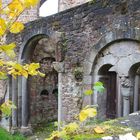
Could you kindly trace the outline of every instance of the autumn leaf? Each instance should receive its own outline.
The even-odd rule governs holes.
[[[1,72],[0,70],[0,80],[4,80],[8,78],[7,74],[5,72]]]
[[[24,6],[25,4],[25,7],[29,8],[34,6],[38,4],[37,3],[40,1],[38,0],[20,0],[23,4]]]
[[[86,120],[87,118],[94,117],[97,115],[97,110],[94,108],[86,108],[82,110],[79,114],[79,120],[82,122]]]
[[[104,129],[98,126],[94,128],[95,133],[99,134],[103,134],[105,132]]]
[[[16,109],[16,107],[13,103],[12,101],[8,100],[6,101],[0,106],[0,110],[5,114],[3,115],[10,116],[12,112],[12,109]]]
[[[0,11],[2,8],[2,0],[0,0]]]
[[[28,73],[33,76],[38,74],[38,73],[37,69],[40,68],[40,64],[38,63],[31,63],[28,67]]]
[[[92,95],[93,94],[93,90],[87,90],[83,93],[86,95]]]
[[[15,46],[16,47],[15,43],[10,43],[12,44],[4,45],[0,46],[0,51],[4,51],[2,52],[7,53],[5,54],[11,58],[14,58],[16,55],[14,51]]]
[[[42,77],[45,77],[45,74],[39,71],[38,70],[38,75]]]
[[[70,123],[63,128],[63,131],[65,131],[69,133],[71,133],[75,131],[79,128],[79,125],[75,122],[71,123]]]
[[[136,137],[138,138],[136,139],[140,139],[140,132],[138,132]]]
[[[11,34],[12,33],[16,33],[15,34],[20,32],[24,29],[24,25],[20,22],[14,22],[10,29]]]
[[[13,0],[8,6],[7,13],[9,16],[9,18],[13,18],[16,17],[21,13],[23,13],[21,12],[25,9],[23,4],[18,0]]]
[[[6,23],[4,19],[0,18],[0,36],[4,35],[4,34],[6,30]]]

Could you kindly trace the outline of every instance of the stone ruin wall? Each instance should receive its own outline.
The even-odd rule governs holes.
[[[125,38],[130,38],[130,36],[138,38],[138,30],[140,27],[139,18],[140,10],[139,12],[140,0],[135,0],[132,4],[130,0],[126,2],[128,3],[124,5],[121,1],[114,1],[116,0],[110,2],[108,6],[104,6],[99,2],[92,4],[87,3],[78,7],[74,8],[68,10],[55,15],[32,22],[28,23],[25,30],[21,34],[10,37],[9,41],[16,41],[20,46],[23,42],[27,42],[33,35],[42,34],[49,34],[51,38],[50,32],[54,32],[56,31],[66,33],[64,38],[68,40],[67,42],[64,62],[64,67],[65,71],[62,74],[62,99],[63,97],[62,104],[63,116],[64,120],[69,121],[74,119],[74,114],[78,112],[80,108],[82,95],[83,91],[92,87],[93,77],[89,74],[91,71],[92,62],[92,58],[89,53],[93,50],[97,51],[101,46],[96,45],[96,48],[92,47],[96,44],[101,41],[101,44],[106,44],[103,42],[108,42],[116,39]],[[73,71],[77,66],[80,61],[80,67],[84,68],[83,69],[84,73],[82,81],[76,81]],[[91,97],[87,97],[84,101],[85,104],[91,103]],[[102,41],[102,37],[106,35],[106,38]]]
[[[26,23],[30,21],[32,21],[38,19],[39,15],[38,11],[39,13],[39,5],[37,5],[37,6],[32,8],[28,10],[25,10],[22,14],[21,16],[20,14],[20,18],[19,16],[18,21],[20,21],[24,23]],[[3,6],[5,6],[9,3],[10,3],[11,0],[2,0]]]

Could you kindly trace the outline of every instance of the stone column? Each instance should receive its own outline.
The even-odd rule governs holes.
[[[28,125],[28,116],[29,112],[28,107],[28,100],[27,85],[27,79],[24,77],[22,77],[22,86],[21,90],[22,94],[22,119],[21,124],[22,122],[22,127],[27,127]]]
[[[58,130],[60,130],[60,125],[63,119],[62,116],[63,116],[62,111],[62,74],[64,71],[64,63],[62,62],[53,62],[53,66],[54,68],[58,73]]]
[[[21,78],[21,84],[22,82],[21,86],[22,85],[21,89],[22,97],[22,104],[21,109],[22,107],[21,116],[21,128],[20,133],[26,136],[32,135],[32,133],[33,135],[32,130],[28,123],[29,123],[29,98],[27,86],[27,79],[24,77]]]
[[[122,99],[121,95],[122,97],[121,93],[120,80],[118,74],[117,77],[117,86],[116,84],[117,90],[117,117],[121,117],[122,115]]]
[[[18,108],[17,104],[18,100],[17,90],[17,86],[18,80],[13,78],[12,76],[12,101]],[[12,109],[12,128],[13,134],[17,129],[17,109]]]
[[[131,85],[132,87],[131,82],[127,76],[122,76],[120,77],[121,85],[121,93],[123,97],[123,116],[129,115],[130,111],[130,95]]]
[[[18,112],[18,125],[20,128],[21,124],[21,108],[22,104],[21,106],[22,102],[21,98],[22,96],[22,91],[21,93],[22,85],[22,80],[21,82],[22,78],[20,75],[18,78],[18,110],[17,108]]]
[[[138,111],[138,101],[139,87],[139,75],[137,75],[135,76],[134,89],[134,106],[133,111],[135,111],[133,112]]]

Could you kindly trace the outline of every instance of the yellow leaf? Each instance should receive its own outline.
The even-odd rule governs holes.
[[[45,74],[39,71],[38,72],[39,76],[44,77],[45,77]]]
[[[70,123],[63,128],[63,130],[69,133],[71,133],[75,131],[79,128],[79,125],[75,122],[71,123]]]
[[[6,30],[6,23],[4,19],[0,18],[0,36],[4,35],[4,34]]]
[[[7,74],[4,72],[0,72],[0,80],[4,80],[8,78]]]
[[[0,0],[0,11],[2,7],[2,0]]]
[[[25,77],[26,78],[28,78],[28,72],[26,70],[22,70],[21,73],[21,75]]]
[[[31,63],[28,67],[28,73],[32,76],[39,74],[38,73],[37,69],[41,67],[40,66],[39,63]]]
[[[99,134],[103,134],[105,132],[104,129],[98,126],[95,128],[94,129],[95,133]]]
[[[93,94],[93,90],[86,90],[85,93],[85,95],[92,95]]]
[[[136,139],[140,139],[140,132],[138,132],[136,137],[138,138]]]
[[[5,63],[3,60],[0,60],[0,66],[3,66]]]
[[[79,119],[81,122],[85,121],[88,117],[88,115],[86,111],[84,110],[82,110],[79,114]]]
[[[5,54],[12,58],[14,58],[16,54],[15,55],[14,48],[16,47],[15,43],[12,43],[8,45],[4,45],[0,46],[0,50],[4,52],[5,53],[7,53]]]
[[[86,108],[82,110],[79,114],[79,120],[82,122],[86,120],[87,118],[94,117],[97,115],[97,110],[94,108]]]
[[[8,6],[7,14],[9,15],[9,18],[11,18],[19,16],[19,15],[24,9],[24,7],[22,3],[18,0],[13,0]]]
[[[38,5],[36,4],[40,1],[38,0],[19,0],[28,8],[29,8],[33,6]]]
[[[11,34],[12,33],[16,33],[15,34],[20,32],[24,29],[24,25],[20,22],[16,21],[18,22],[14,22],[10,29]]]

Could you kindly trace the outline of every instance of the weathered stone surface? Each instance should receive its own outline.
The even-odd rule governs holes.
[[[140,53],[139,48],[139,43],[138,38],[140,30],[139,13],[140,1],[136,0],[133,2],[130,0],[127,1],[127,5],[132,8],[127,8],[126,13],[124,13],[123,8],[123,4],[121,0],[116,1],[114,0],[109,1],[108,5],[104,6],[99,1],[93,4],[87,3],[71,9],[67,10],[55,15],[48,17],[39,19],[35,21],[27,23],[23,32],[16,35],[9,34],[7,38],[7,42],[16,41],[18,47],[16,48],[17,54],[17,59],[21,62],[40,62],[39,60],[47,57],[55,58],[55,52],[53,48],[57,47],[57,42],[48,42],[53,38],[52,33],[59,32],[65,32],[61,43],[64,44],[60,47],[64,52],[64,59],[58,59],[58,61],[62,61],[65,63],[64,70],[65,70],[62,76],[62,103],[63,117],[65,121],[71,121],[74,117],[79,111],[81,107],[83,89],[87,84],[91,86],[95,80],[99,70],[102,65],[109,63],[115,66],[113,70],[119,73],[128,75],[129,69],[134,64],[132,60],[138,60],[139,62],[139,57],[134,57],[133,54]],[[45,79],[49,82],[46,82],[41,78],[35,78],[31,80],[31,104],[31,110],[34,111],[36,107],[32,104],[37,104],[34,102],[39,102],[38,109],[41,109],[40,99],[42,100],[38,95],[43,87],[43,83],[47,88],[49,85],[49,92],[53,89],[52,85],[54,80]],[[90,75],[94,78],[85,83],[85,81],[77,82],[75,79],[73,70],[80,65],[84,67],[83,77]],[[49,60],[43,64],[41,68],[43,71],[52,70],[51,63],[53,62]],[[43,38],[47,38],[44,46],[47,46],[43,49],[41,46],[38,48],[37,42]],[[56,103],[52,98],[51,103],[56,105]],[[45,113],[45,117],[47,118],[48,113]],[[51,109],[50,113],[52,116],[53,112]],[[136,47],[131,44],[138,44]],[[31,57],[34,53],[34,58],[31,59]],[[126,67],[125,62],[129,62]],[[47,64],[50,68],[45,68]],[[49,74],[47,78],[52,78]],[[37,115],[33,113],[31,117]],[[44,111],[47,112],[47,106]],[[38,115],[38,119],[40,120],[40,115]],[[45,103],[42,101],[43,107]],[[56,109],[53,108],[56,114]],[[51,51],[50,55],[47,53]],[[56,88],[57,84],[54,84]],[[102,99],[105,100],[105,97]],[[119,72],[119,68],[121,69]]]

